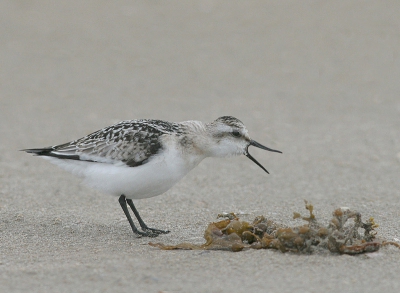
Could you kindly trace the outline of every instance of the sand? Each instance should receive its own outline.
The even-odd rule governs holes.
[[[400,292],[400,250],[393,247],[384,247],[378,252],[354,257],[327,253],[301,255],[265,250],[238,252],[162,251],[148,245],[149,239],[134,237],[116,198],[85,188],[78,179],[43,160],[17,150],[65,143],[120,120],[143,118],[154,118],[172,121],[196,120],[211,121],[222,115],[231,115],[243,120],[253,139],[272,148],[282,150],[283,154],[271,153],[253,148],[250,152],[270,171],[269,176],[244,156],[224,159],[206,159],[171,190],[161,196],[135,202],[148,226],[171,230],[170,234],[161,236],[155,240],[171,245],[181,242],[202,243],[203,232],[208,223],[216,220],[217,213],[234,212],[249,220],[261,214],[288,225],[301,224],[300,220],[291,220],[292,212],[303,212],[303,198],[314,204],[317,217],[328,220],[335,208],[345,206],[359,211],[366,219],[372,216],[379,225],[378,235],[392,241],[400,241],[400,22],[399,1],[65,1],[5,1],[0,2],[0,138],[0,292]]]

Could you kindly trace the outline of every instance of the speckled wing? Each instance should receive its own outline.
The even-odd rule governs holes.
[[[24,151],[41,156],[50,156],[62,159],[68,159],[92,162],[97,162],[113,164],[117,164],[122,163],[132,167],[143,165],[153,156],[160,152],[163,147],[160,139],[162,135],[181,134],[181,127],[178,123],[173,123],[157,120],[132,120],[130,121],[123,121],[119,123],[105,128],[88,135],[80,139],[64,144],[42,149],[28,149]]]

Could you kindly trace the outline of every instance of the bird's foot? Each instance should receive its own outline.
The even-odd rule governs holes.
[[[155,228],[143,227],[142,228],[145,233],[153,234],[156,235],[151,237],[156,237],[161,234],[167,234],[171,232],[167,230],[153,229]]]
[[[170,231],[155,229],[146,227],[142,229],[144,230],[143,231],[139,231],[139,230],[134,231],[135,234],[139,237],[149,237],[153,238],[157,237],[161,234],[166,234],[170,232]]]

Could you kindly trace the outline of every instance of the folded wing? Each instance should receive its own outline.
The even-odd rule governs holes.
[[[97,131],[82,138],[68,143],[44,148],[30,149],[25,149],[24,151],[40,156],[51,156],[59,159],[76,160],[91,162],[96,162],[114,164],[124,164],[130,167],[134,167],[142,165],[149,161],[152,157],[158,154],[162,149],[162,145],[161,136],[175,133],[179,133],[178,124],[165,122],[162,124],[153,122],[156,120],[133,120],[131,121],[124,121]]]

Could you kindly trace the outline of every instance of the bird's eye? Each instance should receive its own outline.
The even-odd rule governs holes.
[[[232,131],[231,135],[232,133],[232,136],[236,137],[240,137],[241,135],[239,131]]]

